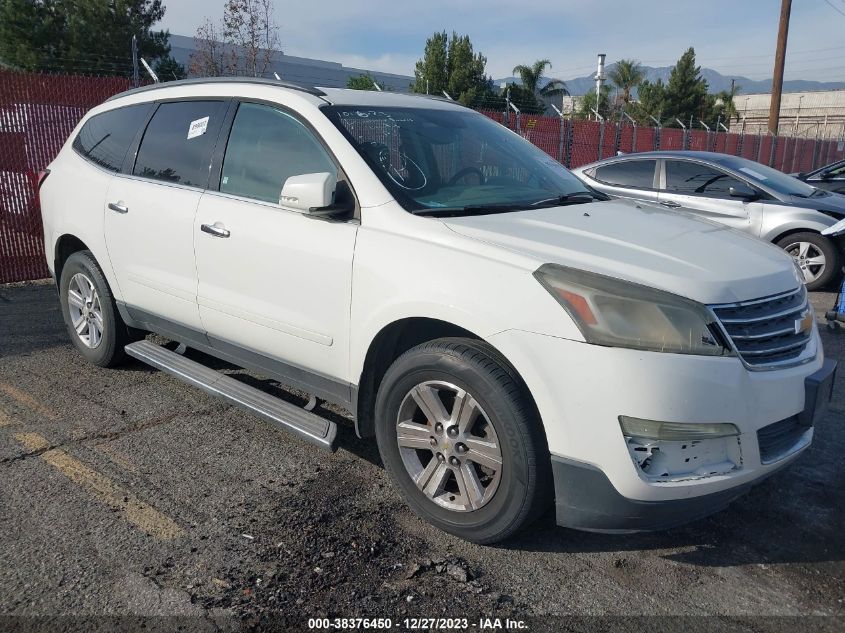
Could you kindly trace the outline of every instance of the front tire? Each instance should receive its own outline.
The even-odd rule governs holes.
[[[394,362],[384,376],[376,400],[376,434],[380,453],[386,468],[411,509],[428,522],[449,533],[480,544],[504,540],[538,516],[550,505],[552,476],[548,448],[536,409],[519,377],[496,351],[482,341],[455,338],[434,340],[411,349]]]
[[[808,290],[818,290],[825,287],[838,278],[841,272],[841,260],[839,248],[836,243],[821,234],[810,232],[801,232],[789,235],[779,240],[776,244],[790,254],[801,269]]]
[[[63,266],[59,287],[59,293],[62,313],[70,338],[77,349],[89,362],[102,367],[113,367],[126,360],[124,346],[131,340],[129,330],[119,315],[109,286],[99,266],[90,251],[78,251],[70,256]]]

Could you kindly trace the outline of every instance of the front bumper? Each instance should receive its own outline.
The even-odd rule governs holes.
[[[669,529],[710,515],[724,508],[751,488],[750,483],[697,497],[657,501],[644,501],[626,498],[619,493],[600,469],[589,464],[552,456],[552,462],[555,491],[556,521],[559,526],[589,531],[606,532],[630,532]]]
[[[594,530],[657,530],[713,513],[747,491],[754,484],[791,462],[812,442],[812,423],[823,410],[830,391],[821,396],[820,384],[829,389],[836,363],[824,360],[817,332],[810,343],[816,357],[809,363],[776,371],[747,371],[737,358],[687,356],[602,347],[520,331],[508,331],[490,337],[490,342],[511,360],[532,392],[543,422],[555,469],[559,523]],[[685,423],[730,422],[740,429],[741,463],[731,472],[667,480],[648,477],[632,459],[618,423],[618,415]],[[805,425],[788,449],[770,461],[761,450],[757,432],[788,419]]]
[[[773,462],[774,468],[767,470],[764,477],[716,492],[699,496],[659,501],[643,501],[626,498],[616,490],[601,470],[588,464],[553,456],[552,461],[556,501],[556,517],[558,525],[582,530],[606,532],[625,532],[669,529],[710,515],[722,509],[773,473],[789,464],[801,452],[795,448],[801,445],[797,439]],[[791,419],[798,428],[810,429],[826,412],[838,363],[827,359],[820,369],[805,379],[805,409]]]

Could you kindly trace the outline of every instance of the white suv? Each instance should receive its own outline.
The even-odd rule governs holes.
[[[336,426],[307,407],[293,406],[203,364],[210,354],[351,410],[359,436],[376,438],[386,468],[415,512],[446,531],[480,543],[502,540],[555,503],[559,525],[602,531],[657,530],[713,513],[806,449],[829,395],[836,364],[825,359],[802,279],[787,254],[740,232],[643,204],[607,200],[521,137],[483,116],[445,100],[386,93],[303,88],[271,80],[180,81],[122,93],[88,113],[50,167],[41,189],[46,248],[70,335],[83,356],[102,367],[116,365],[127,353],[239,405],[317,445],[334,449]],[[141,337],[152,331],[184,346],[159,346]]]

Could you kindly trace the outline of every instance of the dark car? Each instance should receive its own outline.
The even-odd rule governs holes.
[[[836,193],[845,194],[845,160],[841,160],[809,172],[797,174],[796,177],[817,188],[824,189]]]

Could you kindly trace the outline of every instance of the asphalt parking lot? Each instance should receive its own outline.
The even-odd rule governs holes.
[[[67,340],[52,284],[0,287],[0,616],[182,616],[197,625],[255,627],[271,622],[283,629],[307,628],[308,617],[390,616],[396,621],[406,617],[506,617],[530,621],[536,630],[564,630],[548,624],[553,616],[715,616],[744,630],[844,630],[845,616],[845,378],[841,371],[829,414],[817,427],[814,445],[792,468],[771,478],[728,509],[708,519],[669,532],[619,536],[581,533],[554,527],[552,512],[517,539],[497,548],[468,544],[428,526],[407,510],[382,469],[374,443],[357,439],[349,424],[341,424],[338,452],[325,453],[166,375],[134,362],[114,371],[86,365]],[[845,332],[822,331],[828,357],[845,359]],[[302,395],[230,368],[245,381],[304,404]],[[833,294],[817,293],[812,297],[820,315],[833,304]],[[804,616],[801,620],[756,616]]]

